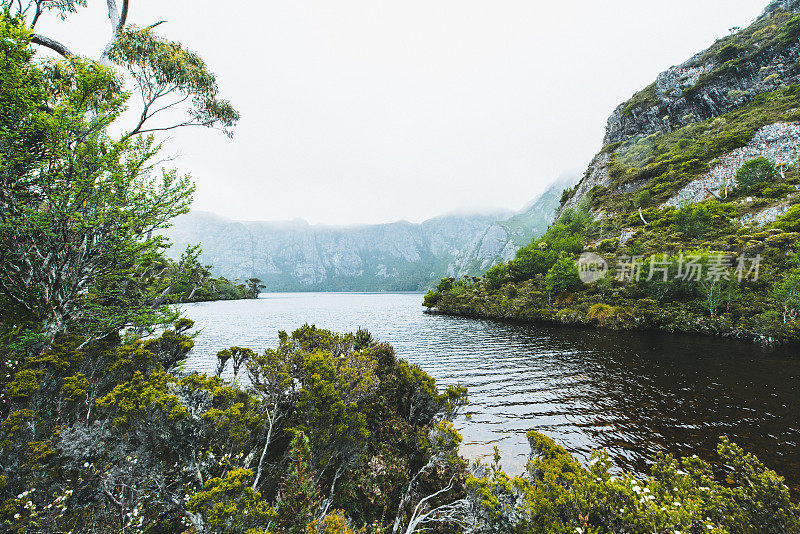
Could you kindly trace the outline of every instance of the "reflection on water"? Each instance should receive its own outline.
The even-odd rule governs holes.
[[[499,446],[506,467],[517,472],[525,463],[529,449],[524,434],[532,428],[552,437],[583,459],[592,448],[606,447],[619,466],[646,472],[646,459],[656,451],[714,459],[717,437],[725,434],[784,476],[795,489],[800,482],[800,401],[797,396],[800,361],[790,350],[768,350],[744,343],[707,338],[522,325],[422,314],[420,294],[361,294],[309,293],[301,294],[263,294],[259,300],[185,305],[185,313],[202,329],[187,368],[213,373],[216,352],[235,344],[260,350],[277,345],[277,330],[291,331],[306,322],[342,333],[365,327],[378,339],[391,343],[400,357],[421,366],[442,385],[459,383],[469,388],[470,407],[457,423],[464,436],[463,454],[471,458],[490,456],[493,445]]]

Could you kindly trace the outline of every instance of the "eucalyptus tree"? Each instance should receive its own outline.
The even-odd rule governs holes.
[[[77,329],[90,340],[131,325],[148,326],[174,319],[138,277],[149,254],[164,247],[163,241],[152,236],[154,230],[167,226],[171,218],[188,210],[194,188],[189,178],[162,168],[158,156],[161,146],[153,133],[189,126],[216,128],[229,135],[239,116],[229,102],[220,98],[216,79],[198,55],[155,33],[157,23],[141,28],[128,23],[129,2],[106,1],[111,28],[107,45],[96,59],[78,57],[67,45],[35,31],[43,16],[54,15],[64,19],[86,5],[83,0],[17,0],[7,4],[2,19],[0,110],[0,246],[0,302],[6,310],[3,320],[5,330],[32,330],[45,345],[59,333]],[[128,128],[121,124],[133,93],[140,97],[142,111]],[[30,48],[31,44],[57,52],[61,59],[41,59]],[[111,125],[124,134],[115,137],[108,132]],[[133,80],[134,91],[127,91],[126,80]]]

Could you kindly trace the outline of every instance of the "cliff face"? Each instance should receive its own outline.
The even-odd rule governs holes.
[[[553,221],[564,189],[574,186],[578,180],[577,176],[563,175],[540,196],[531,202],[518,213],[504,220],[495,222],[472,239],[456,256],[454,260],[447,268],[447,275],[457,277],[464,275],[478,276],[494,265],[512,259],[519,248],[528,244],[532,238],[544,233]]]
[[[800,11],[800,0],[783,0],[771,3],[762,15],[748,28],[718,41],[711,47],[688,60],[661,73],[655,82],[616,109],[609,118],[604,143],[609,144],[627,140],[634,136],[668,132],[696,122],[724,114],[752,101],[757,95],[775,90],[778,86],[800,83],[800,47],[795,36],[800,29],[800,23],[786,26],[783,30],[770,35],[770,29],[784,24]]]
[[[443,275],[448,264],[463,246],[504,214],[446,216],[415,224],[406,222],[345,228],[312,226],[304,221],[282,223],[233,221],[205,212],[193,212],[174,220],[174,226],[163,232],[173,243],[171,254],[177,256],[186,245],[201,243],[203,250],[201,261],[213,265],[215,274],[231,279],[255,276],[265,281],[268,291],[331,290],[353,291],[404,290],[422,290],[433,280]]]
[[[662,72],[653,83],[616,108],[608,119],[603,149],[590,163],[583,178],[559,212],[593,202],[595,193],[625,194],[635,192],[648,185],[648,179],[631,180],[621,174],[621,168],[643,167],[653,162],[653,145],[671,135],[682,136],[692,143],[690,128],[705,121],[726,116],[761,105],[761,98],[800,83],[800,0],[780,0],[771,3],[751,25],[717,41],[714,45],[679,65]],[[711,195],[702,184],[695,184],[695,194],[681,197],[679,201],[700,202]],[[741,158],[727,163],[721,172],[711,170],[715,175],[732,176],[745,161]],[[771,135],[771,131],[752,130],[733,133],[746,138]],[[791,159],[789,147],[781,153],[774,153],[773,163],[780,164]],[[652,176],[661,172],[655,168],[653,172],[641,172],[640,176]],[[731,139],[732,148],[738,148],[744,143]],[[597,216],[605,216],[607,211],[595,210]],[[765,119],[760,126],[768,126],[770,121]],[[715,181],[711,188],[720,187]],[[780,122],[777,114],[773,122]]]
[[[403,221],[389,224],[348,227],[312,226],[301,220],[286,222],[242,222],[230,220],[207,212],[192,212],[173,220],[174,225],[162,233],[174,244],[168,253],[177,257],[187,245],[200,243],[203,251],[201,261],[213,266],[214,274],[231,279],[257,277],[264,281],[268,291],[409,291],[425,289],[445,275],[478,274],[494,264],[511,258],[519,248],[544,231],[552,221],[563,190],[576,182],[575,178],[563,177],[518,213],[503,212],[442,216],[416,224]]]

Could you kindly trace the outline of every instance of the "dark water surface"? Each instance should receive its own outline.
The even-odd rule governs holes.
[[[504,465],[515,472],[521,469],[530,451],[524,434],[532,428],[550,436],[584,460],[592,448],[606,447],[619,466],[647,472],[647,458],[657,451],[714,459],[717,436],[726,435],[781,474],[795,490],[800,484],[800,355],[788,350],[766,350],[750,344],[700,337],[521,325],[423,314],[421,294],[282,293],[261,295],[259,300],[189,304],[184,311],[202,330],[187,366],[191,370],[214,372],[217,351],[235,345],[261,350],[276,346],[278,330],[290,331],[306,323],[344,333],[364,326],[378,339],[393,344],[398,356],[421,366],[442,385],[459,383],[469,388],[470,406],[457,423],[464,436],[463,454],[468,458],[489,457],[495,444],[504,456]]]

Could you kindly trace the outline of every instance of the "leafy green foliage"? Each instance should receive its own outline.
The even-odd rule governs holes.
[[[795,321],[800,313],[800,269],[793,269],[783,280],[774,287],[773,292],[773,296],[776,306],[781,313],[784,323]]]
[[[509,269],[507,264],[499,264],[487,270],[484,276],[487,287],[491,289],[496,289],[502,286],[507,281],[509,274]]]
[[[218,86],[215,78],[198,55],[185,49],[180,43],[170,41],[158,36],[149,28],[142,29],[131,26],[126,28],[117,38],[108,55],[110,60],[131,73],[145,104],[139,123],[129,135],[178,127],[196,125],[221,128],[228,136],[232,135],[232,128],[239,119],[239,114],[228,101],[218,98]],[[188,98],[192,104],[185,123],[163,127],[146,127],[144,123],[165,108],[173,107]],[[155,104],[168,95],[174,95],[173,102],[154,110]]]
[[[528,433],[532,454],[525,476],[512,478],[498,468],[487,469],[467,481],[470,503],[480,525],[478,532],[694,532],[767,533],[790,532],[800,528],[800,507],[791,501],[790,494],[782,479],[751,455],[722,437],[717,449],[723,471],[718,479],[712,466],[696,457],[678,459],[662,454],[655,455],[649,478],[640,479],[629,473],[612,473],[610,460],[605,452],[595,452],[585,468],[550,438],[535,432]]]
[[[737,187],[747,193],[756,191],[763,185],[777,180],[778,174],[773,165],[765,157],[760,157],[748,161],[737,171],[736,176]]]
[[[30,39],[18,26],[18,22],[0,14],[0,47],[5,49],[0,58],[0,70],[5,71],[0,97],[2,109],[0,133],[0,244],[0,258],[6,267],[0,271],[3,307],[10,308],[16,324],[40,325],[50,338],[73,329],[102,336],[126,326],[146,327],[167,322],[174,318],[165,308],[152,305],[157,296],[137,282],[142,259],[164,247],[160,239],[148,237],[153,229],[167,225],[169,219],[187,210],[194,186],[173,171],[155,172],[157,145],[152,138],[113,139],[105,130],[124,108],[127,97],[116,74],[100,64],[73,59],[40,67],[26,50]],[[27,88],[19,92],[14,85],[25,83]]]
[[[710,230],[713,221],[713,217],[710,211],[703,205],[687,205],[678,210],[675,216],[674,226],[679,231],[690,237],[702,237]]]
[[[548,291],[552,294],[577,290],[581,287],[582,283],[580,279],[577,266],[573,257],[566,253],[562,252],[555,264],[548,271],[545,277],[545,281]]]
[[[442,296],[441,292],[437,291],[429,291],[425,296],[423,302],[423,306],[430,308],[434,308],[441,300]]]

